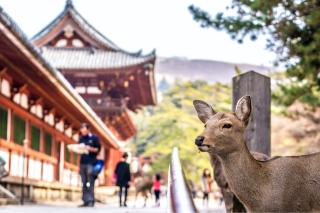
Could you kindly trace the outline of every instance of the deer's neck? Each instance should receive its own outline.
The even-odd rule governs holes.
[[[259,163],[259,162],[254,159],[245,145],[240,150],[227,155],[219,156],[229,185],[231,189],[238,198],[247,206],[252,206],[252,204],[256,204],[262,196],[262,187],[263,173],[264,175],[263,169]],[[245,142],[241,140],[241,144],[245,144]]]

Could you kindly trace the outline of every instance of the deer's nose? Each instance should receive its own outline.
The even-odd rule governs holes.
[[[204,140],[204,137],[203,136],[199,136],[195,139],[195,143],[197,146],[201,146]]]

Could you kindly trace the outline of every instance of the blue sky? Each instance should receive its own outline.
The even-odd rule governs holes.
[[[195,4],[209,11],[213,14],[224,10],[227,5],[230,4],[230,0],[130,0],[73,0],[75,7],[91,24],[112,41],[125,50],[135,52],[142,49],[143,53],[147,53],[156,48],[157,55],[164,57],[184,57],[192,59],[205,59],[270,66],[275,58],[275,54],[270,52],[265,49],[265,40],[262,38],[255,42],[247,41],[243,44],[239,44],[235,41],[231,40],[230,36],[224,32],[220,32],[213,29],[203,29],[193,20],[191,15],[188,10],[189,4]],[[18,24],[23,31],[30,37],[31,37],[39,31],[57,16],[63,10],[66,0],[0,0],[0,5]]]

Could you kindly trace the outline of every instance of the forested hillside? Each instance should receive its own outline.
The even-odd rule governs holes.
[[[171,152],[173,147],[179,147],[180,157],[187,176],[196,181],[198,180],[203,168],[210,168],[207,153],[200,153],[194,144],[194,140],[199,133],[203,130],[203,124],[199,121],[192,104],[193,99],[200,99],[208,101],[210,103],[214,103],[217,110],[228,110],[231,108],[230,87],[226,85],[217,83],[213,84],[208,84],[202,81],[197,81],[193,82],[176,82],[172,88],[164,92],[163,99],[156,107],[146,109],[136,117],[136,122],[138,126],[138,134],[132,144],[137,153],[149,156],[157,156],[152,166],[155,172],[163,171],[166,172],[168,168]]]

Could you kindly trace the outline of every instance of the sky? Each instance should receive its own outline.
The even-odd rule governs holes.
[[[159,57],[180,57],[192,59],[205,59],[230,62],[270,66],[275,58],[275,54],[265,49],[265,38],[260,38],[254,42],[247,40],[242,44],[237,43],[225,32],[201,28],[200,25],[193,20],[192,16],[188,10],[188,6],[192,4],[199,6],[213,14],[225,10],[225,7],[230,4],[230,0],[73,0],[74,6],[84,18],[103,34],[121,48],[131,52],[136,52],[141,49],[146,54],[155,49]],[[25,33],[30,38],[38,32],[54,19],[64,8],[66,0],[0,0],[0,5],[16,22]]]

